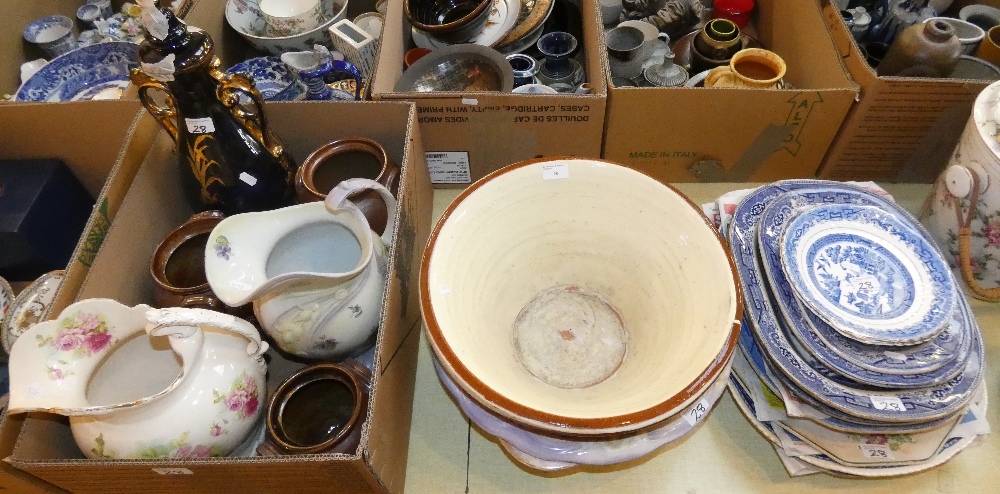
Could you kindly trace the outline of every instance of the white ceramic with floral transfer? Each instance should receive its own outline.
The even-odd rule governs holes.
[[[281,349],[306,358],[335,358],[357,354],[372,343],[379,321],[388,268],[390,239],[394,231],[396,201],[386,189],[375,181],[364,179],[349,179],[335,187],[323,202],[315,202],[264,212],[238,214],[221,221],[210,234],[205,254],[205,272],[213,291],[226,305],[237,306],[252,302],[258,321]],[[382,238],[373,233],[363,213],[346,197],[355,192],[368,189],[377,191],[386,202],[389,218]]]
[[[73,435],[82,452],[89,458],[126,459],[218,457],[231,455],[258,429],[266,391],[266,364],[262,356],[268,347],[251,324],[229,315],[203,309],[173,308],[153,309],[145,305],[129,307],[108,299],[88,299],[70,305],[53,320],[34,325],[15,342],[10,355],[10,392],[9,413],[45,411],[69,416]]]
[[[964,278],[977,298],[1000,299],[1000,106],[1000,81],[985,88],[976,99],[972,114],[946,169],[937,180],[934,191],[925,205],[921,219],[959,277]],[[960,227],[967,225],[969,249],[966,273],[962,273],[962,263],[960,259]]]

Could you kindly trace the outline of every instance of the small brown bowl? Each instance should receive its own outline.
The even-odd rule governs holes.
[[[320,364],[307,367],[295,373],[281,384],[270,399],[266,412],[267,439],[257,450],[261,456],[272,456],[302,454],[330,454],[334,453],[353,454],[360,441],[362,426],[367,414],[371,375],[369,370],[352,358],[340,364]]]
[[[194,215],[183,224],[169,233],[154,251],[150,264],[150,273],[155,282],[154,293],[154,303],[159,307],[192,307],[222,310],[227,307],[214,296],[206,277],[204,267],[204,255],[209,236],[216,225],[224,219],[223,213],[216,211],[208,211]]]
[[[414,28],[444,43],[451,44],[461,43],[470,39],[482,30],[488,20],[493,0],[407,0],[404,4],[404,13],[411,24]]]

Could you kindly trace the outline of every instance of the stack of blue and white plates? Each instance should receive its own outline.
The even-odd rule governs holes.
[[[798,180],[778,182],[755,190],[738,205],[726,231],[745,293],[746,307],[740,355],[729,383],[734,399],[757,429],[774,443],[787,466],[799,465],[802,471],[873,477],[910,474],[941,464],[986,433],[983,341],[970,309],[934,242],[911,215],[889,200],[858,187],[834,182]]]

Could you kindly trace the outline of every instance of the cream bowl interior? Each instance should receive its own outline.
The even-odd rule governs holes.
[[[710,382],[705,373],[720,372],[735,341],[734,323],[741,308],[731,258],[705,217],[680,193],[636,171],[606,162],[578,159],[525,162],[504,169],[471,186],[451,205],[436,227],[423,262],[421,284],[424,316],[433,349],[455,381],[485,406],[518,422],[556,431],[609,433],[633,430],[657,422]],[[573,389],[548,384],[524,367],[516,351],[512,326],[524,306],[541,292],[557,286],[573,286],[604,299],[618,313],[626,333],[626,355],[612,375],[597,383]]]

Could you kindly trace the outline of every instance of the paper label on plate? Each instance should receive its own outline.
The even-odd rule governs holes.
[[[853,277],[848,280],[855,292],[863,290],[866,291],[876,291],[879,287],[879,282],[876,276],[870,275],[860,276]]]
[[[707,415],[711,408],[710,404],[704,399],[703,399],[685,413],[683,417],[688,424],[693,427]]]
[[[884,353],[887,357],[893,360],[901,362],[905,362],[907,359],[906,355],[886,350]]]
[[[189,469],[185,468],[152,468],[153,471],[161,475],[193,475],[193,471]]]
[[[544,180],[551,180],[569,178],[569,169],[567,164],[563,163],[564,164],[555,164],[543,165],[542,172],[542,176]]]
[[[874,460],[894,460],[895,458],[890,447],[888,445],[876,444],[861,444],[859,447],[866,458]]]
[[[435,184],[464,184],[471,183],[471,173],[468,152],[436,152],[426,152],[425,157],[430,175],[431,182]]]
[[[876,409],[881,410],[900,412],[905,412],[906,408],[901,399],[897,397],[879,396],[871,395],[870,399],[873,405]]]
[[[188,131],[193,134],[202,134],[215,132],[214,122],[211,117],[205,117],[203,118],[186,118],[185,121]]]

